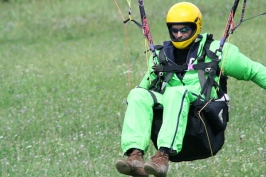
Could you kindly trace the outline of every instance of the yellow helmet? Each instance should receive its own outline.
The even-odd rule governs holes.
[[[166,17],[166,22],[169,32],[171,40],[174,46],[179,49],[184,49],[188,47],[196,38],[200,32],[202,27],[202,15],[200,11],[194,4],[187,2],[181,2],[172,6],[169,10]],[[170,30],[171,26],[175,24],[182,24],[189,25],[192,29],[193,30],[190,36],[187,38],[180,41],[180,40],[175,39],[171,31]]]

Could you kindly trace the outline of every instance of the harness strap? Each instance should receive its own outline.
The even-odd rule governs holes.
[[[216,62],[210,61],[212,62],[204,63],[192,64],[190,65],[186,64],[186,63],[182,65],[165,65],[167,66],[160,65],[156,65],[152,67],[155,71],[160,72],[182,72],[190,70],[205,70],[207,68],[218,69],[218,65],[217,67]],[[204,57],[200,57],[203,59],[204,59]]]
[[[159,76],[157,75],[156,79],[154,79],[151,83],[151,85],[149,89],[152,90],[159,92],[163,91],[163,90],[165,86],[168,82],[170,78],[173,75],[168,73],[167,74],[167,75],[164,80],[161,86],[160,85],[161,79],[163,79],[163,76]],[[168,61],[165,59],[165,55],[163,49],[163,45],[155,45],[155,49],[157,50],[161,50],[159,52],[159,56],[158,60],[160,64],[165,65],[168,65]],[[158,71],[154,70],[156,73],[160,73]],[[158,65],[160,66],[162,65]]]
[[[207,38],[207,42],[206,40],[205,44],[203,48],[202,55],[198,60],[198,63],[204,63],[205,58],[206,54],[209,58],[213,58],[211,57],[215,54],[213,52],[209,50],[210,45],[213,40],[212,37],[212,35],[208,35]],[[198,74],[200,82],[200,84],[203,91],[203,88],[206,83],[205,70],[204,70],[200,68],[199,70],[198,68]],[[213,67],[218,67],[218,65],[217,65]],[[208,91],[207,92],[208,94]]]
[[[174,72],[168,72],[162,84],[161,91],[163,91],[163,89],[164,89],[166,85],[169,81],[173,73]]]
[[[206,98],[204,99],[208,100],[210,99],[210,95],[212,87],[213,86],[215,81],[214,80],[214,76],[216,75],[216,71],[215,70],[211,70],[213,71],[210,71],[208,78],[207,77],[206,81],[203,86],[201,92],[201,94],[205,94],[205,95]]]
[[[154,102],[154,107],[158,106],[159,105],[160,105],[157,100],[156,96],[155,95],[152,91],[148,90],[147,90],[150,94]]]
[[[163,48],[163,45],[162,48],[157,49],[160,50],[159,53],[159,58],[158,59],[160,64],[164,65],[168,65],[168,61],[164,58],[166,58],[165,55]]]
[[[151,83],[151,85],[149,89],[151,90],[155,90],[158,91],[156,87],[156,86],[158,83],[159,81],[160,83],[160,77],[157,76]]]

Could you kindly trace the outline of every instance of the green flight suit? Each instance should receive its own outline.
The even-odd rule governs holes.
[[[171,77],[164,90],[164,94],[148,90],[150,86],[150,81],[156,78],[156,74],[151,74],[153,64],[153,58],[151,57],[149,61],[150,70],[147,72],[142,81],[137,88],[132,89],[129,94],[127,100],[128,105],[125,116],[123,126],[121,140],[121,146],[124,153],[131,148],[137,148],[143,150],[145,154],[150,143],[151,130],[153,118],[153,114],[154,98],[151,96],[154,95],[158,103],[162,105],[164,109],[163,114],[163,122],[158,137],[157,142],[158,148],[163,147],[170,148],[178,153],[182,148],[182,144],[186,129],[188,112],[190,107],[190,103],[194,101],[200,93],[201,89],[197,70],[188,70],[181,81],[174,73]],[[232,44],[226,43],[223,48],[226,53],[225,57],[220,61],[219,65],[227,76],[230,76],[240,80],[252,81],[266,90],[266,67],[258,63],[251,60],[240,52],[237,47]],[[207,34],[201,34],[200,45],[199,44],[198,57],[202,53],[202,49],[205,43]],[[210,46],[210,50],[214,51],[219,48],[220,41],[213,41]],[[216,97],[216,93],[213,89],[212,92],[211,97]],[[205,63],[212,60],[206,56]],[[197,59],[196,57],[195,63],[197,63]]]

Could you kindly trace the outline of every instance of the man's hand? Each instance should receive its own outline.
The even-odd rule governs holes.
[[[156,65],[152,66],[152,68],[153,70],[158,72],[162,72],[164,67],[163,65]]]

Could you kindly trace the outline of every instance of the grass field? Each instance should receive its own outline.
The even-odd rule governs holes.
[[[63,176],[88,177],[123,177],[116,170],[114,166],[115,161],[123,155],[120,146],[121,127],[126,106],[126,98],[130,89],[138,85],[147,68],[144,50],[144,42],[141,30],[132,23],[127,23],[128,58],[124,27],[121,17],[113,1],[102,0],[94,1],[81,0],[77,1],[65,0],[10,0],[6,3],[2,0],[0,4],[0,123],[0,176],[23,177],[59,177]],[[184,177],[251,176],[262,177],[266,176],[266,91],[251,82],[239,81],[229,78],[228,88],[231,101],[230,121],[226,133],[226,142],[222,150],[214,157],[193,162],[171,163],[168,177]],[[266,15],[245,22],[236,30],[231,42],[236,44],[242,52],[253,60],[266,65],[265,49],[266,43],[266,33],[265,29]],[[213,33],[216,39],[221,39],[233,0],[205,0],[190,0],[201,9],[204,19],[202,32]],[[162,0],[145,1],[145,6],[153,38],[155,44],[160,44],[165,40],[169,39],[165,25],[165,15],[169,8],[178,1]],[[248,1],[246,9],[245,18],[265,12],[266,1]],[[135,20],[140,21],[137,2],[132,0],[132,16]],[[127,18],[128,5],[126,0],[117,0],[123,14]],[[155,151],[151,143],[146,159],[150,158]],[[238,21],[241,13],[241,0],[235,20]]]

